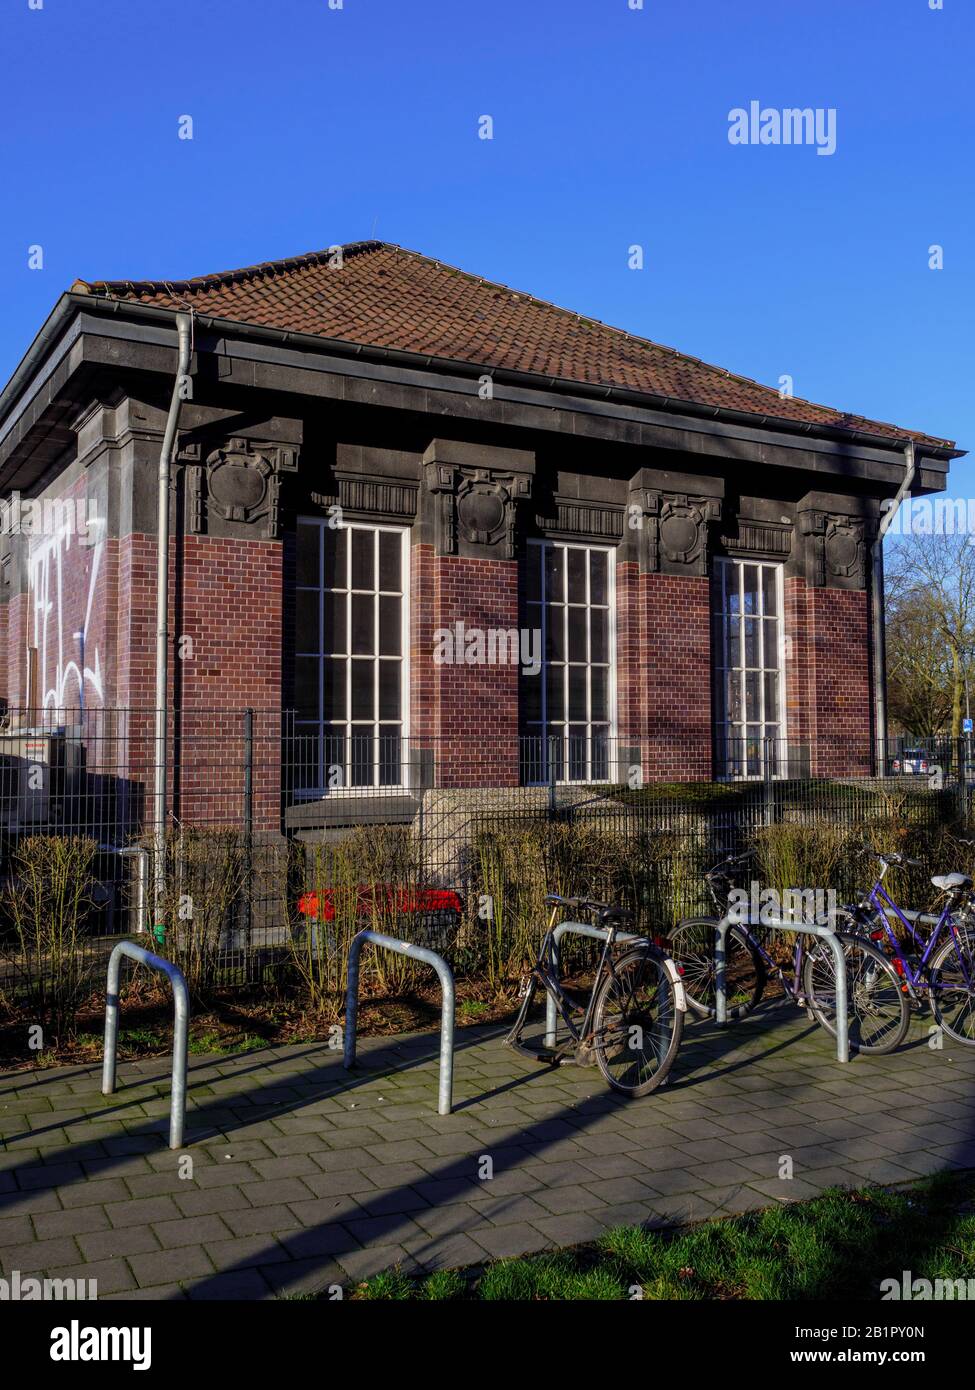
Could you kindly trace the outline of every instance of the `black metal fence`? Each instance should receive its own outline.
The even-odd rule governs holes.
[[[717,858],[755,844],[764,876],[792,873],[849,896],[870,872],[863,848],[906,848],[931,861],[931,870],[965,867],[972,762],[966,740],[896,740],[882,748],[837,737],[786,746],[756,737],[718,750],[696,732],[589,739],[584,730],[511,744],[407,737],[379,727],[312,735],[285,711],[187,710],[167,715],[165,824],[153,819],[158,766],[152,709],[8,711],[0,735],[0,988],[14,992],[37,963],[66,944],[101,960],[118,934],[141,935],[190,962],[200,985],[251,984],[284,977],[312,956],[340,955],[339,938],[367,922],[447,949],[459,967],[503,973],[537,933],[544,890],[593,893],[628,901],[640,910],[645,926],[664,930],[682,915],[709,907],[702,874]],[[65,880],[84,880],[85,890],[65,927]],[[925,889],[922,875],[908,889],[916,900]]]

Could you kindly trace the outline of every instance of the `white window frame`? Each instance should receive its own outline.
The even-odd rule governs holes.
[[[768,726],[776,726],[773,776],[782,777],[788,764],[787,696],[786,687],[784,587],[783,565],[779,562],[743,557],[714,557],[714,581],[720,581],[720,607],[716,608],[712,589],[711,660],[716,682],[723,689],[724,715],[719,721],[716,709],[713,723],[716,754],[722,780],[761,780],[764,775],[764,753],[757,771],[748,771],[748,726],[759,725],[759,742],[763,749]],[[775,573],[776,613],[770,616],[777,623],[775,666],[746,667],[745,662],[745,619],[752,616],[758,623],[762,657],[766,657],[764,623],[770,619],[764,612],[764,592],[760,574],[758,585],[759,611],[751,615],[744,613],[744,572],[746,565]],[[727,677],[729,672],[738,673],[741,684],[741,719],[733,720],[728,716]],[[758,669],[761,719],[748,718],[746,672]],[[728,625],[731,615],[739,618],[739,665],[726,665],[725,660],[728,647]],[[773,670],[777,673],[777,707],[772,718],[766,709],[765,674]],[[729,613],[727,576],[736,573],[739,604],[737,616]],[[715,619],[720,620],[720,639],[715,643]],[[734,751],[736,742],[741,751],[736,758]]]
[[[588,785],[617,781],[617,629],[616,606],[616,547],[562,538],[534,538],[527,541],[526,557],[531,558],[533,550],[559,546],[566,550],[603,553],[607,559],[607,719],[607,775],[605,779],[592,777],[592,736],[591,675],[587,682],[587,717],[585,721],[570,720],[564,705],[562,714],[562,766],[567,774],[570,764],[568,738],[568,726],[585,723],[587,730],[586,776],[580,779],[564,776],[557,779],[557,785]],[[541,578],[541,669],[537,677],[524,678],[541,680],[541,733],[544,771],[548,772],[548,744],[550,720],[547,709],[547,640],[548,604],[544,586],[546,569],[543,556],[538,561]],[[572,605],[565,601],[565,665],[577,665],[568,661],[568,613]],[[586,612],[591,611],[591,573],[586,563]],[[587,628],[587,653],[586,670],[592,672],[591,633]],[[544,784],[546,776],[534,785]],[[564,700],[568,699],[568,683]]]
[[[346,646],[350,646],[352,638],[352,594],[368,592],[375,596],[375,654],[371,657],[325,652],[323,631],[325,603],[319,598],[319,652],[311,653],[300,652],[295,635],[294,657],[315,655],[319,658],[318,677],[318,720],[295,720],[295,732],[315,730],[320,741],[319,768],[324,767],[326,731],[330,724],[341,725],[345,731],[346,747],[342,785],[325,786],[294,788],[296,800],[317,800],[325,797],[397,794],[408,790],[405,775],[408,758],[411,694],[410,677],[410,527],[367,521],[348,521],[340,528],[330,525],[329,517],[297,516],[297,526],[312,525],[323,531],[369,531],[375,535],[375,588],[370,591],[353,589],[351,583],[352,550],[351,537],[347,541],[345,562]],[[379,588],[379,536],[381,532],[397,534],[401,539],[401,624],[399,657],[379,657],[379,596],[386,591]],[[397,721],[379,718],[379,680],[375,681],[373,720],[352,720],[352,676],[353,662],[371,661],[377,669],[380,663],[398,661],[401,673],[401,718]],[[324,683],[325,659],[336,658],[344,660],[346,688],[345,708],[347,713],[343,720],[331,721],[324,717]],[[351,771],[351,736],[357,725],[373,730],[372,781],[353,785],[348,779]],[[379,782],[379,726],[398,723],[400,742],[400,777],[396,783]],[[319,594],[324,595],[324,544],[319,540]],[[294,593],[314,591],[311,585],[299,584],[296,579]]]

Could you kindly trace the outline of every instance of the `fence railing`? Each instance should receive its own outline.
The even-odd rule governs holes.
[[[0,988],[19,988],[59,946],[42,905],[13,913],[11,902],[35,873],[39,844],[55,838],[84,842],[85,889],[73,929],[94,962],[103,964],[118,937],[138,935],[179,964],[193,988],[266,981],[305,964],[340,986],[342,952],[355,932],[367,927],[415,939],[455,960],[487,960],[490,970],[508,969],[511,916],[530,918],[532,897],[549,884],[623,897],[653,926],[710,906],[702,874],[716,859],[767,838],[775,827],[801,826],[861,838],[938,837],[968,823],[975,770],[966,739],[901,737],[882,744],[840,736],[788,743],[759,737],[735,741],[706,730],[608,735],[570,726],[517,739],[479,741],[345,730],[340,736],[309,730],[291,711],[196,709],[169,713],[168,814],[162,838],[151,818],[155,771],[154,710],[8,710],[0,731],[0,894]],[[859,885],[860,868],[844,849],[827,886],[850,895]]]

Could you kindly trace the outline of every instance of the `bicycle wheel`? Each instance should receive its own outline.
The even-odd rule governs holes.
[[[698,1017],[715,1017],[715,975],[714,960],[716,919],[703,917],[683,919],[669,935],[670,953],[681,969],[688,1006]],[[767,981],[767,971],[762,957],[749,942],[743,931],[734,926],[727,934],[725,967],[727,1014],[728,1020],[744,1018],[761,1000]]]
[[[929,972],[930,999],[936,1021],[953,1039],[967,1045],[975,1045],[975,945],[975,941],[967,934],[959,936],[958,947],[950,937],[937,952]]]
[[[639,1097],[652,1091],[665,1080],[678,1050],[683,1030],[684,1011],[677,1006],[677,990],[668,970],[665,955],[654,949],[635,949],[618,960],[599,985],[594,1012],[593,1048],[600,1071],[610,1087],[631,1097]]]
[[[902,991],[900,978],[889,959],[864,937],[839,932],[835,935],[842,945],[846,962],[848,1002],[848,1028],[850,1044],[861,1052],[881,1055],[891,1053],[903,1042],[909,1027],[909,1009],[907,999]],[[832,1035],[836,1036],[836,966],[832,950],[816,939],[807,956],[803,973],[803,987],[808,1005],[818,1023]]]

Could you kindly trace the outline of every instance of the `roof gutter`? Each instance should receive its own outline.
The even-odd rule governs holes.
[[[876,775],[883,775],[886,769],[887,717],[886,656],[884,603],[883,541],[902,502],[909,493],[916,474],[915,444],[911,440],[904,449],[905,469],[904,476],[894,498],[886,505],[871,552],[872,567],[871,608],[874,722],[875,737],[877,742]]]

